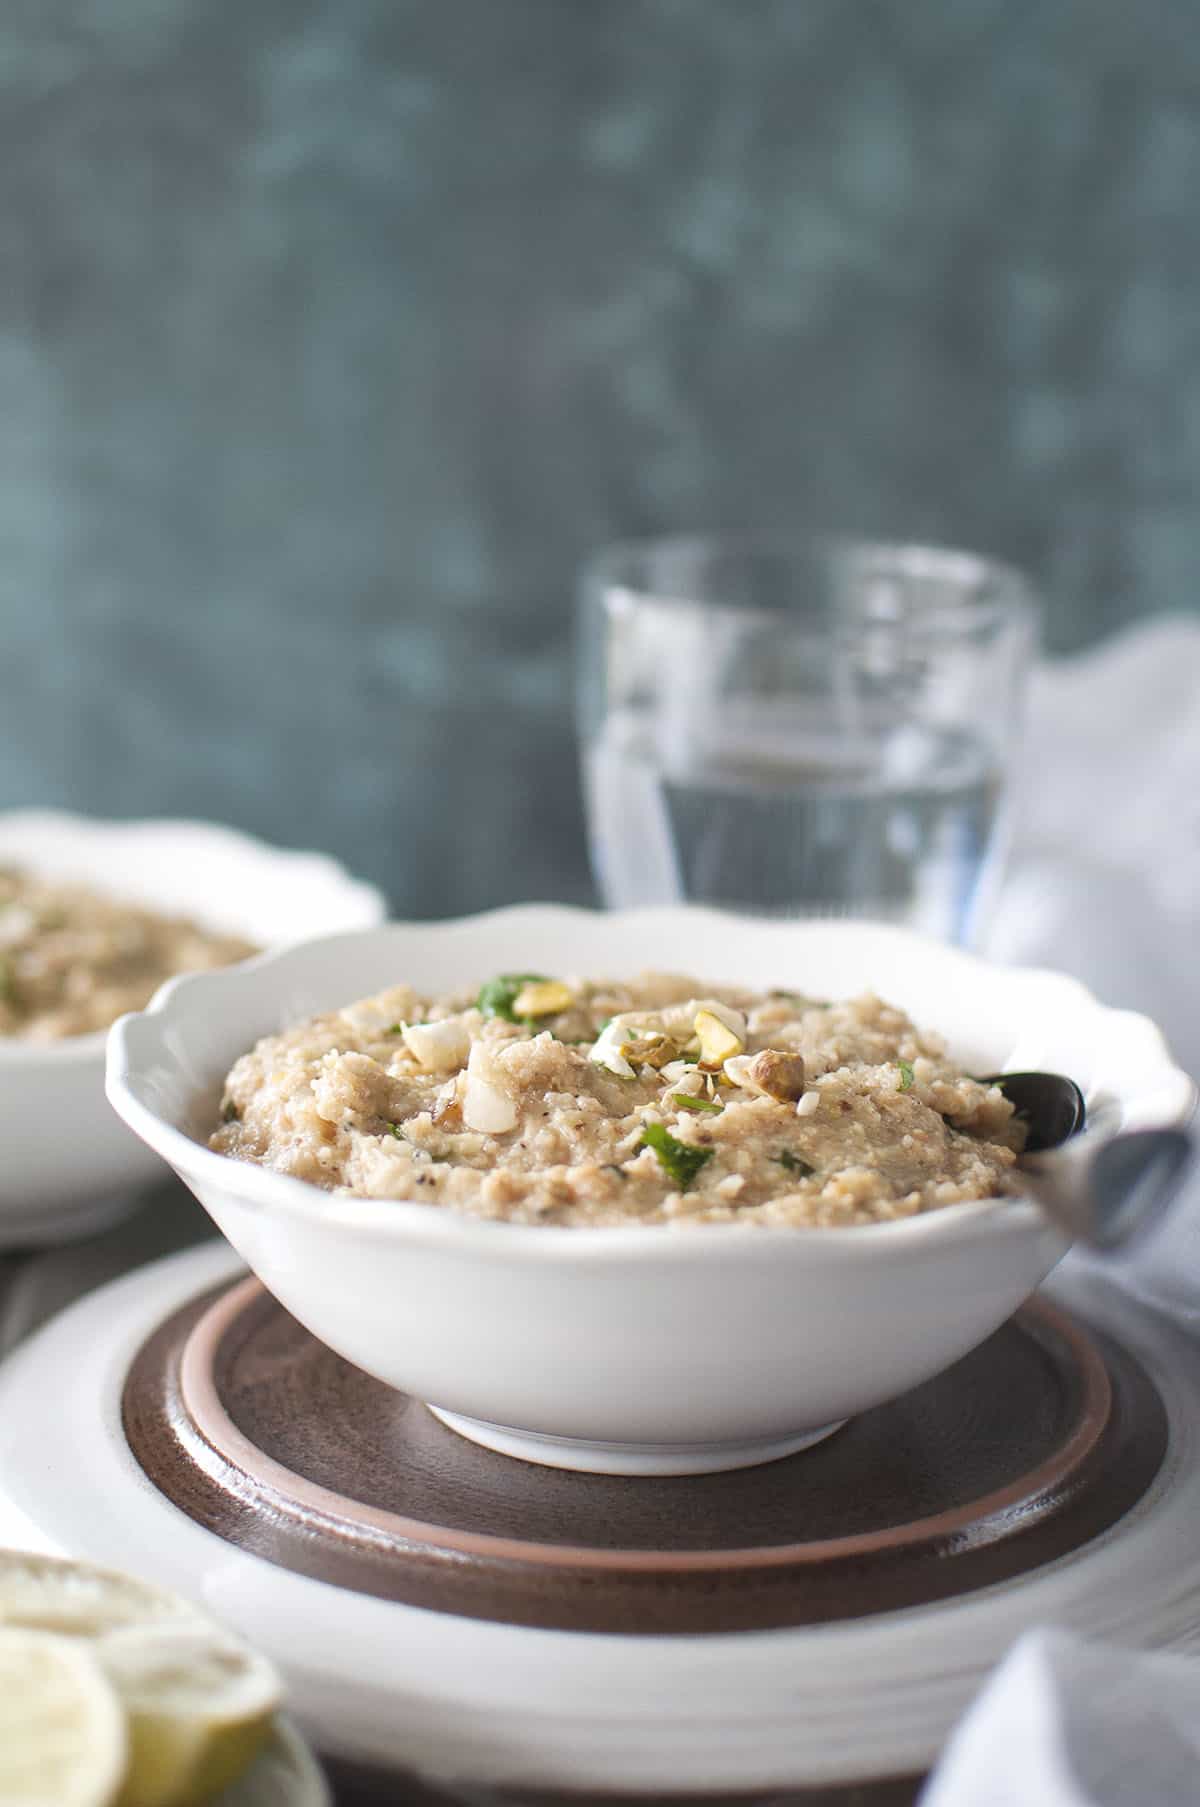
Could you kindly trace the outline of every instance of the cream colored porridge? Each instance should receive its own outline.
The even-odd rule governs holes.
[[[871,994],[833,1004],[780,991],[758,992],[671,975],[645,974],[627,984],[504,974],[475,991],[430,1000],[401,985],[258,1042],[228,1073],[214,1149],[342,1193],[447,1206],[482,1218],[572,1226],[731,1222],[786,1226],[835,1226],[886,1221],[1009,1190],[1023,1132],[1003,1094],[966,1076],[946,1056],[941,1042]]]
[[[79,885],[55,883],[12,868],[0,868],[0,1035],[45,1043],[105,1028],[125,1011],[142,1008],[164,980],[179,972],[229,964],[257,950],[241,938],[211,933],[189,920],[167,917]]]

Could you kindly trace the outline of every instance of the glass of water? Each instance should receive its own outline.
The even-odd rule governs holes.
[[[585,573],[579,659],[582,756],[593,868],[603,899],[613,908],[690,901],[779,916],[856,916],[897,922],[966,945],[978,939],[997,886],[1006,847],[1006,788],[1038,620],[1031,590],[1018,572],[967,553],[903,545],[745,538],[699,538],[631,544],[602,553]]]

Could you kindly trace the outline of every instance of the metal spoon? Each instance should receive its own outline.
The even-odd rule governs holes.
[[[1193,1160],[1194,1150],[1190,1136],[1181,1129],[1154,1129],[1113,1134],[1085,1130],[1086,1108],[1080,1089],[1069,1079],[1055,1074],[1032,1072],[994,1075],[985,1082],[999,1086],[1028,1124],[1022,1174],[1027,1188],[1049,1218],[1070,1237],[1107,1252],[1147,1233],[1160,1223],[1174,1201]]]

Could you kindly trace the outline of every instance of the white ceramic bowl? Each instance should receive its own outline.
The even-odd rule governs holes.
[[[193,917],[212,929],[237,933],[268,946],[380,922],[387,912],[381,895],[323,856],[283,851],[228,829],[204,823],[167,820],[111,822],[56,812],[16,812],[0,815],[0,864],[19,864],[51,879],[82,882],[140,904]],[[136,1203],[137,1189],[162,1173],[160,1161],[114,1115],[104,1097],[104,1031],[42,1045],[0,1036],[0,1248],[60,1241],[114,1221]]]
[[[259,1036],[404,979],[434,992],[511,969],[616,976],[654,965],[706,977],[844,996],[871,987],[944,1034],[970,1071],[1039,1068],[1069,1073],[1083,1086],[1094,1118],[1129,1127],[1180,1122],[1191,1112],[1194,1091],[1148,1020],[1102,1007],[1079,983],[1051,973],[1005,969],[895,929],[855,923],[773,924],[676,909],[619,915],[526,906],[442,925],[399,924],[310,943],[229,970],[172,981],[144,1013],[123,1018],[109,1036],[108,1091],[116,1111],[178,1171],[269,1290],[319,1338],[363,1369],[431,1404],[466,1435],[528,1459],[609,1472],[692,1472],[762,1461],[805,1445],[840,1421],[916,1385],[981,1342],[1036,1287],[1066,1247],[1028,1199],[977,1201],[889,1225],[804,1231],[723,1225],[584,1230],[483,1222],[423,1204],[332,1197],[302,1182],[216,1154],[204,1146],[228,1065]]]

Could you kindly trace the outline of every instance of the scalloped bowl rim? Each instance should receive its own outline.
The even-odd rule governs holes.
[[[355,877],[336,858],[316,850],[284,848],[226,824],[204,818],[171,817],[95,817],[57,809],[19,809],[0,812],[0,835],[10,827],[38,830],[58,830],[82,843],[111,846],[123,840],[150,840],[180,836],[222,844],[230,851],[266,864],[291,866],[301,876],[300,869],[338,883],[346,896],[356,895],[366,905],[373,903],[382,921],[387,909],[382,893],[368,882]],[[0,1036],[0,1069],[7,1065],[56,1068],[103,1059],[111,1026],[51,1042],[37,1042],[13,1036]],[[269,956],[302,944],[299,940],[266,950]]]
[[[761,1250],[765,1245],[812,1252],[816,1236],[822,1253],[865,1256],[886,1241],[890,1255],[918,1254],[934,1241],[982,1239],[1005,1233],[1024,1233],[1046,1221],[1033,1199],[1002,1196],[953,1204],[909,1218],[856,1226],[822,1226],[806,1232],[790,1226],[711,1224],[568,1227],[492,1221],[414,1201],[333,1194],[309,1182],[214,1151],[145,1103],[136,1091],[135,1041],[146,1036],[163,1052],[163,1034],[202,993],[234,989],[254,972],[301,963],[318,950],[390,936],[398,940],[415,932],[446,936],[553,914],[582,921],[619,917],[631,927],[668,918],[757,928],[778,926],[770,921],[690,906],[609,912],[575,906],[524,904],[436,922],[393,922],[316,937],[269,950],[234,967],[178,976],[163,984],[144,1011],[122,1015],[108,1031],[106,1090],[117,1114],[174,1167],[249,1204],[328,1224],[333,1214],[347,1230],[378,1231],[390,1239],[433,1246],[474,1244],[481,1250],[521,1249],[522,1255],[567,1262],[670,1252],[682,1259],[711,1260],[714,1246],[735,1260],[738,1251]],[[808,920],[786,924],[792,932],[884,935],[974,969],[1005,973],[1024,986],[1054,986],[1063,998],[1141,1035],[1173,1100],[1158,1114],[1163,1125],[1187,1122],[1196,1108],[1197,1087],[1173,1061],[1161,1030],[1144,1014],[1105,1007],[1082,982],[1050,968],[1007,966],[892,925],[857,920],[832,923]]]

